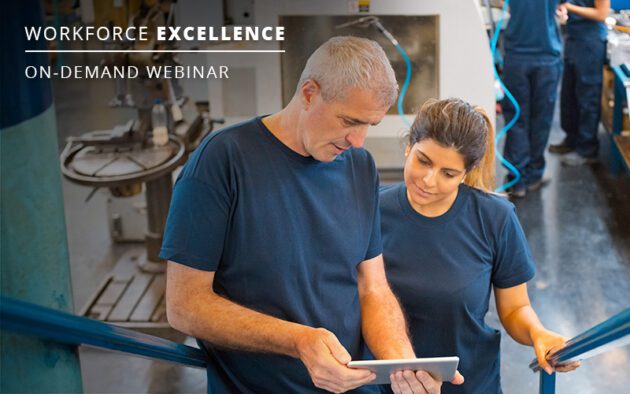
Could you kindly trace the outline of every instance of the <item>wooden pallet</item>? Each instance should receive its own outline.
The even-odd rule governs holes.
[[[182,341],[186,336],[171,328],[166,319],[165,295],[165,273],[147,273],[138,268],[138,261],[143,258],[145,252],[144,248],[139,247],[128,251],[123,255],[114,268],[105,278],[81,311],[81,315],[123,327],[135,329],[154,335],[168,338],[173,340]]]

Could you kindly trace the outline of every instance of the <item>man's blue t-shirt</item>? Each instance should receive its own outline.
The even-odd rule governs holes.
[[[567,23],[567,31],[568,39],[593,40],[606,41],[608,32],[606,26],[603,22],[598,22],[581,16],[574,13],[569,13],[569,17]],[[578,6],[595,8],[595,0],[570,0],[569,2]]]
[[[353,359],[362,359],[366,350],[361,334],[361,316],[357,284],[357,265],[382,253],[378,208],[378,177],[372,157],[364,149],[350,149],[328,163],[299,155],[281,142],[265,127],[259,117],[210,135],[190,157],[175,185],[161,252],[162,258],[205,271],[216,271],[213,286],[215,292],[243,306],[281,319],[314,327],[323,327],[334,333]],[[204,343],[210,355],[209,387],[236,392],[316,392],[307,370],[300,360],[286,356],[227,350]]]
[[[484,318],[488,310],[492,287],[507,288],[527,282],[534,276],[535,269],[528,245],[512,204],[503,198],[461,184],[456,199],[449,211],[439,217],[429,218],[417,213],[408,202],[405,184],[382,188],[380,200],[384,254],[387,277],[394,292],[399,298],[407,318],[414,349],[418,357],[459,356],[459,369],[466,381],[459,387],[446,382],[442,387],[442,393],[500,393],[500,332],[485,323]]]
[[[558,27],[555,18],[558,0],[510,0],[509,4],[510,14],[510,19],[506,28],[504,39],[505,51],[506,55],[520,58],[542,60],[549,60],[557,58],[561,55],[562,45]]]

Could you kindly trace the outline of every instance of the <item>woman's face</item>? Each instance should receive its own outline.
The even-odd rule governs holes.
[[[412,207],[418,212],[435,216],[446,213],[456,198],[458,187],[466,174],[463,156],[453,148],[444,147],[430,139],[426,139],[406,148],[406,160],[404,170],[404,179],[407,189],[407,196]]]

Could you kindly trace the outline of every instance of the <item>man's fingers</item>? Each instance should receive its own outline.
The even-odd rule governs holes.
[[[457,370],[453,378],[450,382],[455,385],[460,385],[464,383],[464,376],[458,371]]]
[[[439,394],[440,392],[441,382],[437,382],[430,374],[425,371],[416,371],[415,375],[416,377],[424,387],[427,393],[432,394]]]
[[[350,368],[346,366],[340,365],[330,370],[331,376],[335,376],[344,381],[352,382],[356,381],[357,382],[368,380],[372,376],[376,377],[373,372],[367,369],[361,368]]]
[[[390,377],[391,381],[392,379],[392,384],[396,384],[399,390],[398,393],[403,394],[413,394],[412,388],[410,386],[407,381],[404,377],[402,371],[398,371],[393,374],[393,378]]]
[[[374,373],[368,370],[358,370],[362,374],[355,374],[353,368],[350,373],[346,376],[345,376],[343,380],[345,384],[354,388],[367,384],[374,380],[377,377]]]
[[[326,385],[328,390],[331,387],[335,387],[335,391],[347,391],[366,384],[374,380],[376,376],[374,373],[366,369],[357,369],[349,368],[343,365],[339,365],[335,359],[330,355],[327,356],[330,357],[330,364],[326,367],[315,368],[311,374],[314,381],[320,382]]]
[[[411,389],[412,393],[423,393],[430,391],[420,382],[416,376],[416,371],[408,370],[403,371],[403,376]]]
[[[391,372],[390,377],[391,387],[392,391],[396,394],[401,394],[401,389],[399,386],[398,381],[395,377],[395,374]]]
[[[353,389],[371,382],[376,378],[375,374],[367,369],[349,368],[346,364],[351,361],[351,356],[341,344],[333,333],[323,328],[319,328],[309,332],[309,336],[305,338],[300,347],[300,358],[308,370],[314,385],[319,388],[334,392],[344,392]]]
[[[345,392],[357,388],[366,384],[374,380],[377,376],[370,372],[367,377],[357,380],[343,380],[336,379],[323,381],[328,388],[325,389],[334,392]]]
[[[329,382],[344,388],[347,390],[367,384],[375,379],[376,375],[370,371],[366,370],[356,370],[343,367],[339,370],[328,370],[322,373],[316,373],[315,378],[320,381]],[[347,368],[347,371],[342,370]]]
[[[345,365],[351,361],[351,356],[339,341],[335,335],[329,332],[324,338],[324,342],[329,349],[334,358],[341,364]]]
[[[322,389],[332,392],[336,393],[340,393],[348,391],[357,388],[366,384],[374,380],[375,376],[374,374],[370,374],[367,378],[357,381],[341,381],[337,379],[331,378],[318,378],[317,381],[316,386]]]

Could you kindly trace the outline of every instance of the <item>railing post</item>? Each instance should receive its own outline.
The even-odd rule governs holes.
[[[539,375],[540,373],[539,394],[555,394],[555,388],[556,374],[555,372],[550,375],[545,372],[544,370],[540,370]]]

